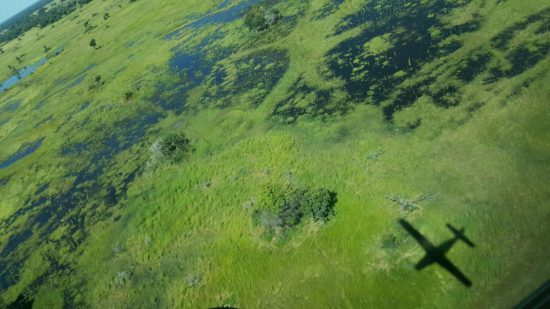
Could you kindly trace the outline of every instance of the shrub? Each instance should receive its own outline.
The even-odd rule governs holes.
[[[272,9],[266,9],[262,6],[254,6],[248,10],[245,16],[245,24],[250,30],[255,31],[261,31],[265,30],[269,28],[278,22],[282,17],[279,11]]]
[[[134,97],[134,93],[130,91],[126,91],[126,93],[124,93],[124,100],[125,98],[127,102],[128,101]]]
[[[89,90],[94,90],[98,89],[105,84],[105,82],[100,75],[98,75],[93,79],[93,83],[89,86]]]
[[[176,163],[181,161],[185,157],[186,153],[191,150],[190,141],[185,135],[181,134],[169,134],[161,139],[159,144],[159,148],[160,152],[165,159],[172,163]]]
[[[303,217],[309,217],[317,221],[327,221],[333,214],[333,208],[336,202],[336,194],[325,188],[302,188],[288,184],[284,185],[270,185],[265,188],[260,197],[253,215],[253,219],[254,223],[268,228],[279,227],[292,227],[298,225],[301,221]]]
[[[306,194],[304,202],[304,210],[307,215],[318,221],[327,221],[333,213],[333,207],[336,202],[336,194],[332,192],[325,188],[314,188],[316,189],[309,190],[308,194]]]
[[[167,163],[174,164],[182,161],[187,156],[189,152],[193,151],[190,141],[184,134],[174,134],[174,133],[165,136],[153,143],[150,148],[151,156],[147,164],[148,168],[152,169],[156,168],[160,164]]]

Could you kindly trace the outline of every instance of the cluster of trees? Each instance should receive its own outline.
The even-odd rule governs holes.
[[[167,135],[160,140],[160,152],[169,162],[176,163],[182,161],[187,153],[192,150],[191,144],[189,139],[183,134],[173,134],[175,133]]]
[[[37,26],[43,28],[61,19],[72,12],[80,6],[81,6],[92,1],[93,0],[65,0],[53,5],[47,11],[45,6],[49,1],[41,2],[41,6],[37,11],[21,16],[12,22],[6,23],[0,26],[0,43],[12,40],[18,37],[30,29]]]
[[[250,30],[255,31],[260,31],[267,30],[278,22],[282,17],[281,13],[275,9],[266,8],[260,5],[252,7],[248,10],[245,16],[245,24]]]
[[[324,188],[311,188],[299,187],[289,184],[283,185],[268,185],[263,191],[260,197],[253,213],[253,220],[255,224],[271,229],[276,227],[283,228],[287,228],[295,226],[299,224],[303,218],[309,217],[317,221],[328,221],[334,214],[334,206],[337,200],[336,193]]]
[[[189,139],[182,133],[178,134],[172,133],[161,138],[152,145],[150,149],[151,153],[151,158],[147,165],[151,168],[154,168],[158,165],[164,162],[172,164],[178,163],[184,160],[189,153],[193,151],[193,148]]]

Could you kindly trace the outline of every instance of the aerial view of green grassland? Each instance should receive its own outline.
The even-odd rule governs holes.
[[[550,0],[41,0],[0,24],[0,308],[513,308],[533,308],[550,293],[532,295],[550,279]],[[0,11],[6,9],[18,0],[0,0]]]

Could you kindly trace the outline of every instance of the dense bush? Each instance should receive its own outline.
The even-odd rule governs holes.
[[[255,224],[270,228],[279,227],[292,227],[298,225],[304,217],[309,217],[317,221],[328,221],[335,211],[333,209],[336,202],[336,194],[325,188],[310,188],[296,187],[289,184],[285,185],[269,185],[263,191],[258,201],[253,217]]]
[[[191,149],[190,145],[190,141],[185,135],[181,134],[169,134],[160,140],[160,151],[165,158],[172,162],[178,162],[182,160],[187,152]]]
[[[248,10],[245,16],[245,25],[251,30],[257,31],[261,31],[265,30],[269,28],[278,22],[282,17],[279,11],[272,9],[266,9],[262,6],[254,6]]]
[[[333,208],[336,201],[336,194],[324,188],[316,188],[309,190],[305,196],[305,200],[304,209],[305,215],[309,216],[318,221],[326,221],[333,213]]]
[[[185,158],[187,154],[193,150],[191,146],[190,140],[183,134],[176,134],[172,133],[163,137],[157,141],[152,145],[150,149],[151,153],[151,158],[148,164],[151,167],[156,167],[160,163],[165,162],[172,163],[170,164],[181,162]]]

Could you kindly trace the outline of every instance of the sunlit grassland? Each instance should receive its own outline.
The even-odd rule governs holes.
[[[182,164],[147,170],[130,184],[127,195],[116,208],[86,202],[83,207],[104,209],[111,216],[86,227],[89,237],[73,252],[64,247],[56,256],[73,267],[70,272],[53,274],[36,292],[36,307],[61,307],[66,290],[75,291],[74,300],[96,307],[178,307],[201,308],[230,304],[241,308],[408,307],[510,307],[547,279],[549,250],[545,245],[549,219],[550,122],[548,57],[523,74],[486,86],[481,78],[459,85],[464,92],[461,104],[447,109],[435,106],[427,98],[395,114],[393,122],[386,121],[379,107],[362,103],[346,114],[322,118],[301,117],[290,126],[269,115],[277,103],[286,97],[292,83],[300,76],[317,88],[341,88],[343,81],[319,74],[326,68],[326,54],[342,41],[358,34],[358,29],[331,36],[341,18],[361,8],[364,1],[345,1],[337,12],[319,21],[310,17],[328,1],[309,1],[291,34],[262,44],[246,44],[257,36],[244,30],[240,19],[223,27],[222,46],[243,46],[221,62],[227,66],[257,49],[287,49],[290,58],[289,69],[257,109],[246,96],[227,109],[201,108],[168,115],[147,132],[143,140],[114,158],[113,169],[102,176],[105,182],[147,158],[150,143],[165,132],[184,132],[194,142],[195,152]],[[49,192],[62,192],[72,181],[63,176],[82,163],[78,158],[61,156],[60,149],[69,141],[88,141],[101,137],[103,130],[116,130],[116,120],[158,110],[147,101],[157,80],[165,80],[172,47],[180,42],[163,40],[163,36],[189,19],[212,8],[217,1],[162,1],[162,5],[152,1],[95,1],[51,28],[36,30],[45,37],[35,42],[33,29],[19,41],[10,42],[0,60],[11,59],[19,53],[28,53],[29,64],[42,56],[42,45],[63,47],[65,51],[0,98],[4,101],[22,99],[22,105],[0,129],[0,154],[7,157],[24,143],[46,136],[44,145],[34,154],[0,173],[12,177],[1,190],[0,221],[15,213],[42,183],[50,183]],[[326,225],[308,221],[282,237],[266,238],[252,222],[247,204],[257,198],[264,185],[275,182],[290,182],[300,185],[327,187],[337,193],[336,215]],[[464,46],[454,53],[423,65],[420,72],[437,76],[436,86],[447,82],[456,60],[482,45],[505,27],[541,9],[540,1],[517,1],[501,3],[477,1],[450,14],[449,23],[465,24],[478,10],[484,18],[481,28],[460,38]],[[425,253],[395,222],[404,216],[436,245],[452,237],[444,223],[466,228],[466,234],[478,245],[474,250],[458,243],[447,255],[475,283],[469,290],[436,265],[417,273],[413,266]],[[48,245],[32,248],[33,252],[26,261],[19,282],[1,296],[11,302],[48,268],[42,257]],[[423,193],[433,194],[435,199],[420,203],[420,209],[404,214],[384,196],[394,194],[410,198]],[[91,63],[95,63],[81,84],[68,89],[54,82],[65,75],[69,83]],[[205,83],[189,92],[188,107],[201,107]],[[181,36],[192,45],[219,29],[211,24],[192,39],[190,33]],[[398,247],[386,250],[381,244],[385,235],[395,235]],[[87,91],[97,74],[107,82],[99,91]],[[87,34],[78,20],[86,18],[99,27]],[[533,76],[537,79],[516,96],[511,91]],[[422,126],[410,131],[406,124],[421,116]],[[101,13],[91,19],[93,12],[110,11],[111,18],[103,22]],[[130,275],[128,282],[118,283],[116,277],[124,271]],[[102,48],[95,50],[87,45],[93,36]],[[87,109],[70,115],[84,102],[92,102]],[[38,128],[32,127],[51,114],[53,119]],[[66,233],[62,227],[49,238],[59,239]],[[18,219],[20,229],[24,229],[29,214]],[[136,91],[131,101],[124,100],[125,91]],[[287,5],[285,14],[293,14],[294,5]],[[36,161],[48,167],[33,170]],[[32,109],[45,98],[43,109]],[[5,244],[11,235],[5,233],[0,239]],[[138,90],[133,85],[140,80],[142,89]],[[0,76],[9,76],[2,66]],[[481,100],[484,106],[473,108]]]
[[[548,125],[541,115],[548,112],[544,102],[536,95],[523,97],[512,109],[495,111],[496,115],[477,118],[458,129],[445,132],[434,140],[417,139],[412,136],[395,136],[382,126],[360,124],[359,118],[376,122],[376,117],[367,110],[347,119],[358,133],[340,143],[326,142],[339,126],[308,124],[291,129],[274,129],[235,145],[207,159],[197,157],[178,169],[170,169],[155,175],[147,175],[137,181],[126,202],[135,210],[119,225],[102,226],[106,235],[122,235],[107,244],[100,238],[83,265],[91,273],[99,274],[95,300],[132,302],[149,288],[148,274],[129,287],[125,287],[122,300],[110,296],[112,279],[120,269],[134,269],[157,275],[155,296],[167,301],[166,305],[201,307],[224,303],[253,307],[272,305],[279,306],[349,305],[356,306],[464,306],[470,304],[502,306],[520,298],[526,286],[516,285],[517,278],[529,278],[535,284],[544,280],[546,270],[540,269],[548,252],[542,244],[548,212],[545,202],[546,154],[534,151],[548,146],[547,133],[542,133]],[[283,178],[286,171],[292,171],[295,182],[327,186],[339,192],[337,215],[326,227],[309,223],[280,244],[260,239],[258,232],[251,224],[249,212],[242,205],[257,194],[258,184]],[[400,232],[394,222],[402,214],[382,196],[394,192],[409,196],[422,192],[434,192],[439,197],[411,216],[436,243],[450,237],[443,226],[445,222],[466,226],[478,245],[475,251],[459,245],[448,255],[475,279],[475,288],[469,290],[449,279],[444,271],[436,268],[417,273],[411,268],[423,253],[408,239],[398,253],[386,253],[380,247],[380,234]],[[190,288],[184,279],[195,274],[202,276],[203,283]],[[367,154],[382,147],[384,155],[374,163],[366,158]],[[112,256],[112,243],[120,244],[128,253]],[[512,150],[519,147],[532,154],[527,157]],[[521,171],[526,159],[529,163],[531,171]],[[105,252],[108,263],[98,257],[98,252]],[[210,178],[213,184],[207,188],[201,185]],[[307,132],[322,131],[316,138]],[[508,292],[505,297],[499,290],[505,288]]]

